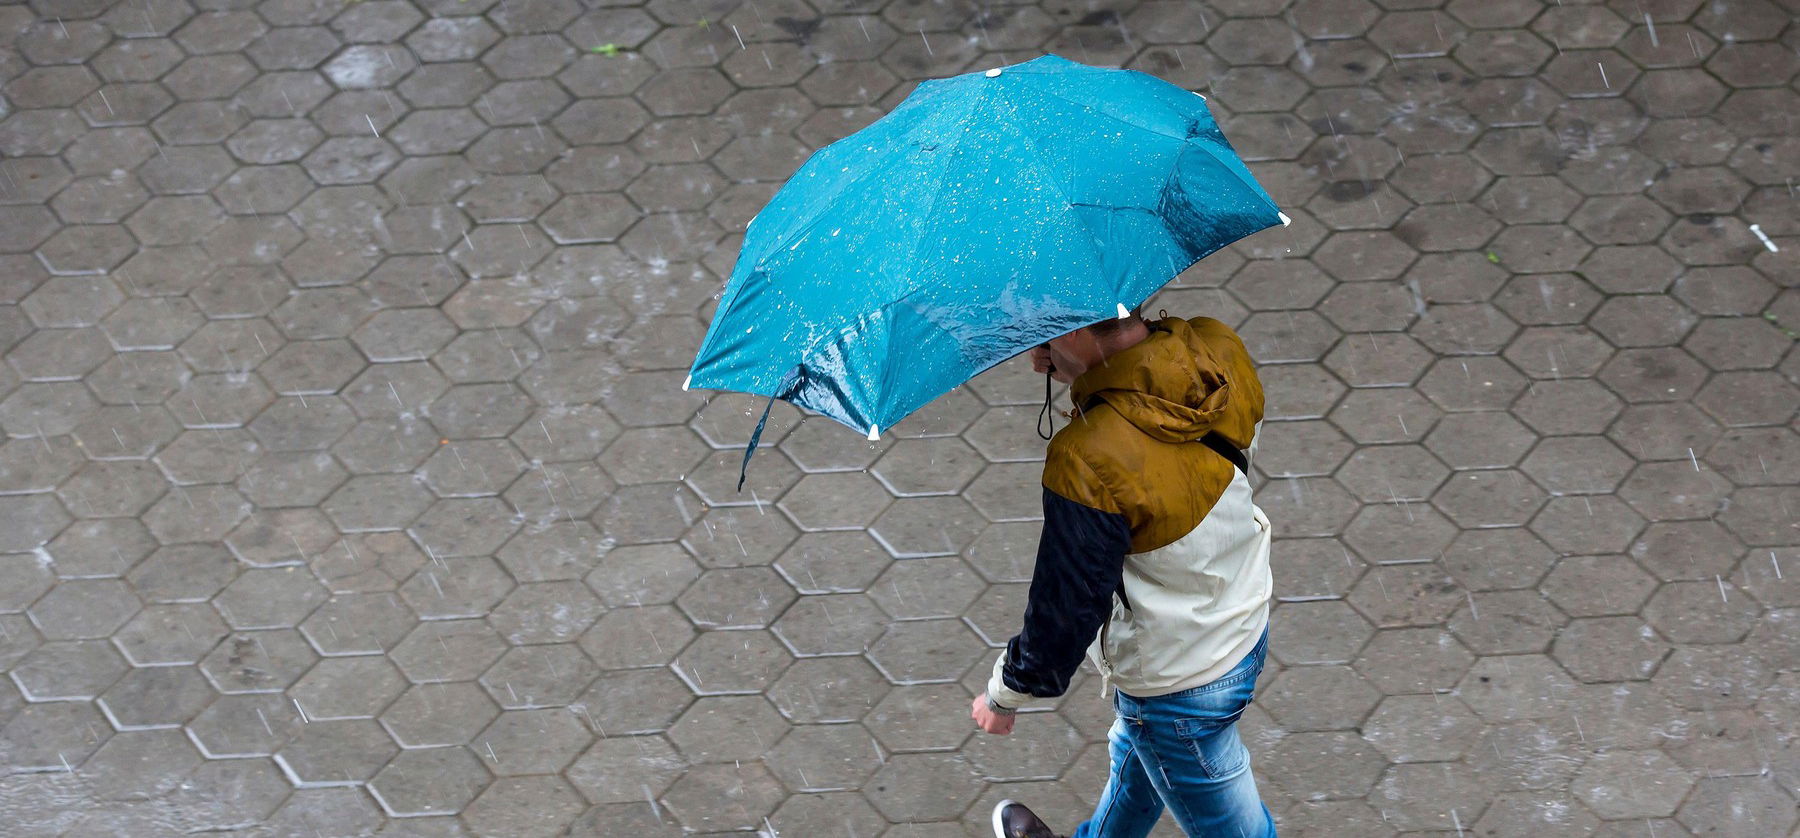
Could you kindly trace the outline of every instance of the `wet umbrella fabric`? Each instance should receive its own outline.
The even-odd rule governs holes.
[[[889,115],[812,155],[748,225],[740,254],[685,386],[761,394],[809,408],[867,434],[869,438],[984,370],[1052,337],[1129,311],[1194,262],[1238,239],[1287,220],[1232,150],[1200,96],[1141,72],[1093,67],[1048,54],[1021,64],[924,82]]]

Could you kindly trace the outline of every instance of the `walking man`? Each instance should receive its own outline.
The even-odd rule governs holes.
[[[1117,718],[1110,731],[1111,774],[1093,815],[1070,838],[1144,838],[1167,807],[1188,837],[1274,838],[1273,818],[1259,797],[1236,723],[1252,698],[1265,659],[1270,596],[1270,523],[1253,501],[1247,472],[1264,411],[1263,391],[1243,342],[1231,328],[1214,318],[1144,320],[1135,313],[1073,331],[1032,350],[1033,368],[1071,386],[1075,412],[1049,444],[1043,475],[1044,524],[1021,632],[1011,639],[971,712],[976,723],[991,735],[1011,732],[1017,710],[1033,699],[1062,696],[1086,651],[1111,689]],[[1004,800],[992,813],[996,838],[1057,838],[1025,805]]]

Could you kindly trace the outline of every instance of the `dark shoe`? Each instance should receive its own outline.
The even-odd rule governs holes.
[[[1003,800],[995,806],[992,816],[995,838],[1059,838],[1041,820],[1025,806],[1010,800]]]

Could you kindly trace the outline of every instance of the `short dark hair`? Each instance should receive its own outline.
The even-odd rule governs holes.
[[[1088,327],[1097,337],[1109,338],[1121,333],[1136,323],[1143,323],[1142,312],[1142,305],[1131,310],[1127,317],[1114,317],[1092,324]]]

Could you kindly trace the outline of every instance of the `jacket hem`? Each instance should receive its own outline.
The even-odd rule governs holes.
[[[1254,650],[1269,622],[1270,602],[1264,601],[1254,628],[1245,639],[1239,642],[1227,655],[1214,665],[1201,672],[1167,686],[1155,687],[1136,687],[1128,683],[1122,683],[1116,672],[1110,680],[1111,686],[1117,691],[1133,698],[1152,698],[1164,696],[1207,685],[1222,678],[1233,670]]]

